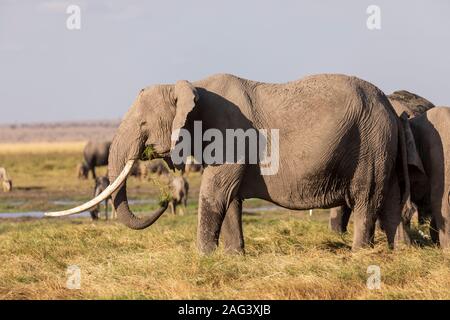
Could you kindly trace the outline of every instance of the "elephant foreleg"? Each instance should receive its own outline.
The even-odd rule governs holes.
[[[242,223],[242,199],[235,198],[231,203],[227,211],[222,225],[221,232],[222,239],[224,243],[224,248],[226,252],[233,253],[244,254],[244,243]]]
[[[197,238],[199,251],[204,254],[210,254],[217,248],[221,227],[227,211],[231,203],[236,196],[237,192],[243,172],[244,167],[240,165],[230,164],[226,164],[217,167],[211,166],[206,169],[201,183],[199,199],[198,220]]]

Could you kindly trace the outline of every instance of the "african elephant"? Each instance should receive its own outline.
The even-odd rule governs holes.
[[[406,114],[409,118],[413,118],[425,112],[430,109],[436,107],[433,103],[418,95],[405,90],[398,90],[387,96],[396,113],[399,117],[403,114]],[[330,209],[329,225],[330,229],[336,232],[343,233],[347,231],[347,227],[351,213],[351,211],[348,207],[342,206],[344,207],[335,207]],[[409,147],[409,158],[413,159],[409,164],[409,168],[421,168],[420,160],[415,159],[418,155],[415,146],[413,145]],[[420,223],[424,221],[423,207],[418,212],[419,219]]]
[[[418,211],[431,216],[431,222],[430,233],[433,240],[440,243],[441,247],[450,247],[450,148],[450,107],[436,107],[419,116],[414,118],[409,121],[411,129],[418,152],[423,165],[423,169],[426,176],[424,177],[423,172],[414,168],[410,169],[411,183],[411,191],[412,199],[418,207]]]
[[[170,188],[172,193],[172,196],[169,205],[171,209],[172,214],[176,214],[176,209],[178,205],[182,204],[183,206],[180,211],[180,215],[184,215],[187,205],[187,200],[189,188],[189,185],[186,179],[182,176],[177,176],[172,179],[170,184]]]
[[[108,177],[104,176],[100,177],[97,177],[95,181],[94,192],[94,197],[98,196],[101,193],[108,187],[110,183]],[[91,216],[93,220],[98,220],[99,214],[99,207],[97,204],[90,212]],[[110,197],[106,198],[104,203],[105,207],[105,219],[108,220],[108,203],[112,201]],[[112,210],[111,217],[112,219],[116,218],[116,214],[113,206],[112,205]]]
[[[0,167],[0,181],[2,185],[2,188],[4,192],[10,192],[12,189],[12,181],[7,173],[6,169],[2,167]]]
[[[110,141],[103,141],[99,142],[95,141],[89,141],[86,145],[83,152],[84,158],[84,163],[83,161],[82,166],[85,172],[91,171],[93,177],[95,181],[96,178],[95,167],[108,165],[108,160],[111,143]],[[87,172],[86,176],[87,178]]]
[[[254,132],[267,138],[265,146],[271,151],[271,162],[277,170],[267,171],[263,162],[242,161],[205,163],[199,197],[197,239],[199,251],[206,254],[216,249],[221,230],[226,251],[242,252],[244,248],[242,225],[242,201],[249,198],[259,198],[289,209],[329,208],[346,204],[353,210],[355,222],[353,249],[372,244],[374,239],[375,221],[381,219],[390,247],[394,246],[396,232],[402,233],[401,212],[406,205],[409,194],[406,159],[406,147],[402,125],[384,93],[372,84],[357,78],[344,75],[326,74],[309,76],[299,80],[281,84],[270,84],[246,80],[232,75],[220,74],[195,82],[179,81],[174,84],[150,86],[141,91],[119,126],[111,146],[108,169],[111,185],[98,197],[76,208],[46,215],[57,216],[73,214],[90,207],[110,194],[120,222],[133,229],[143,229],[153,224],[167,209],[168,201],[162,201],[159,209],[146,218],[135,216],[128,206],[126,179],[135,161],[139,159],[163,158],[171,167],[181,168],[182,164],[172,163],[173,152],[180,143],[180,133],[193,133],[201,125],[201,133],[206,134],[210,128],[220,137],[225,137],[227,131]],[[192,146],[194,150],[206,151],[208,139],[201,135],[206,140]],[[223,155],[237,144],[223,144]],[[263,134],[261,130],[270,130],[271,136]],[[250,151],[250,143],[245,145],[245,151]]]

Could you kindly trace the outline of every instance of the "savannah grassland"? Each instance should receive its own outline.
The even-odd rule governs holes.
[[[297,212],[285,210],[267,210],[267,203],[257,200],[246,201],[244,205],[244,228],[246,247],[246,256],[225,255],[221,248],[212,256],[204,257],[197,254],[195,241],[197,197],[201,176],[193,174],[189,178],[191,192],[187,216],[173,216],[169,213],[164,214],[154,226],[142,231],[132,231],[118,223],[101,221],[94,223],[88,218],[0,219],[0,299],[200,299],[450,299],[450,252],[435,247],[416,233],[414,246],[393,251],[388,250],[382,233],[378,233],[375,248],[354,252],[350,250],[352,233],[341,236],[327,230],[327,210],[315,210],[311,217],[308,212]],[[14,184],[14,191],[8,194],[0,192],[0,212],[21,212],[60,209],[70,206],[60,200],[80,202],[91,197],[93,181],[78,180],[75,175],[75,166],[81,159],[82,143],[62,143],[58,144],[40,144],[0,145],[0,165],[8,168]],[[132,199],[158,199],[158,185],[165,182],[145,181],[130,177],[129,194]],[[66,288],[66,268],[72,264],[81,267],[81,289],[72,290]],[[368,265],[378,265],[381,269],[381,290],[369,290],[366,285]],[[154,204],[140,202],[131,207],[141,215],[153,208]]]

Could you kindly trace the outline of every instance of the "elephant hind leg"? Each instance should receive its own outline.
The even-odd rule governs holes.
[[[376,221],[377,213],[380,209],[371,203],[374,201],[369,201],[364,203],[357,202],[353,210],[354,228],[354,236],[353,240],[352,249],[355,250],[363,247],[372,246],[374,242],[375,225]]]
[[[401,243],[410,244],[410,239],[408,233],[409,226],[402,222],[402,203],[400,190],[397,175],[393,175],[391,179],[389,191],[385,199],[383,209],[380,215],[381,228],[386,234],[389,247],[393,249],[396,246]]]

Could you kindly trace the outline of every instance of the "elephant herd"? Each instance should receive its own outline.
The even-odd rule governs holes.
[[[187,201],[189,185],[184,173],[195,172],[202,172],[202,166],[194,163],[186,164],[181,176],[172,176],[166,164],[160,160],[156,159],[147,163],[143,161],[136,162],[131,170],[130,175],[142,179],[147,179],[151,174],[158,177],[165,176],[169,181],[169,188],[171,193],[169,205],[170,205],[172,214],[176,214],[177,210],[177,206],[182,205],[179,215],[184,215],[187,205]],[[110,141],[89,141],[85,146],[83,152],[84,161],[77,166],[77,177],[80,179],[87,179],[90,171],[95,182],[93,196],[96,197],[102,193],[109,186],[110,182],[108,176],[97,176],[95,172],[96,167],[108,165],[108,161],[111,143]],[[111,218],[115,219],[117,216],[111,201],[111,197],[109,196],[104,199],[104,213],[106,221],[109,218],[108,207],[111,206]],[[98,220],[99,216],[99,206],[97,205],[91,208],[90,213],[93,220]]]
[[[408,165],[411,193],[411,199],[416,206],[419,223],[423,224],[430,219],[430,236],[435,243],[439,243],[443,247],[450,247],[449,226],[450,213],[449,209],[450,193],[450,108],[444,107],[436,107],[429,101],[419,96],[406,91],[397,91],[387,97],[398,115],[407,114],[409,119],[404,119],[405,137],[409,149],[415,149],[414,153],[408,154]],[[330,229],[341,233],[347,231],[347,226],[352,210],[346,206],[336,207],[330,210]],[[410,216],[404,218],[409,228]]]
[[[220,236],[227,251],[244,253],[244,241],[242,223],[242,206],[245,199],[256,198],[265,200],[289,209],[302,210],[317,208],[334,208],[331,223],[339,231],[344,231],[351,213],[353,221],[353,249],[372,245],[377,221],[386,235],[389,247],[394,248],[400,242],[409,243],[411,217],[416,207],[422,220],[430,216],[433,238],[444,247],[450,245],[449,186],[450,109],[442,107],[435,107],[423,98],[405,91],[398,91],[388,97],[376,86],[356,77],[339,74],[324,74],[308,76],[299,80],[280,84],[252,81],[228,74],[217,74],[195,82],[182,80],[172,84],[154,85],[141,90],[120,124],[109,150],[108,173],[111,184],[92,200],[75,208],[46,214],[50,216],[63,216],[89,209],[110,196],[119,221],[130,228],[138,230],[151,226],[162,215],[169,205],[168,201],[162,201],[156,211],[145,217],[135,217],[128,204],[126,180],[139,159],[163,159],[171,169],[182,169],[183,165],[172,161],[171,154],[184,139],[182,133],[187,132],[194,136],[197,121],[202,124],[201,133],[211,129],[218,135],[226,136],[228,130],[278,130],[277,151],[278,170],[271,174],[263,174],[263,162],[251,163],[247,161],[203,163],[203,174],[199,194],[197,240],[199,251],[205,255],[216,250]],[[204,141],[191,147],[203,153],[211,145]],[[268,140],[268,144],[277,144],[275,140]],[[149,157],[147,149],[153,150]]]

